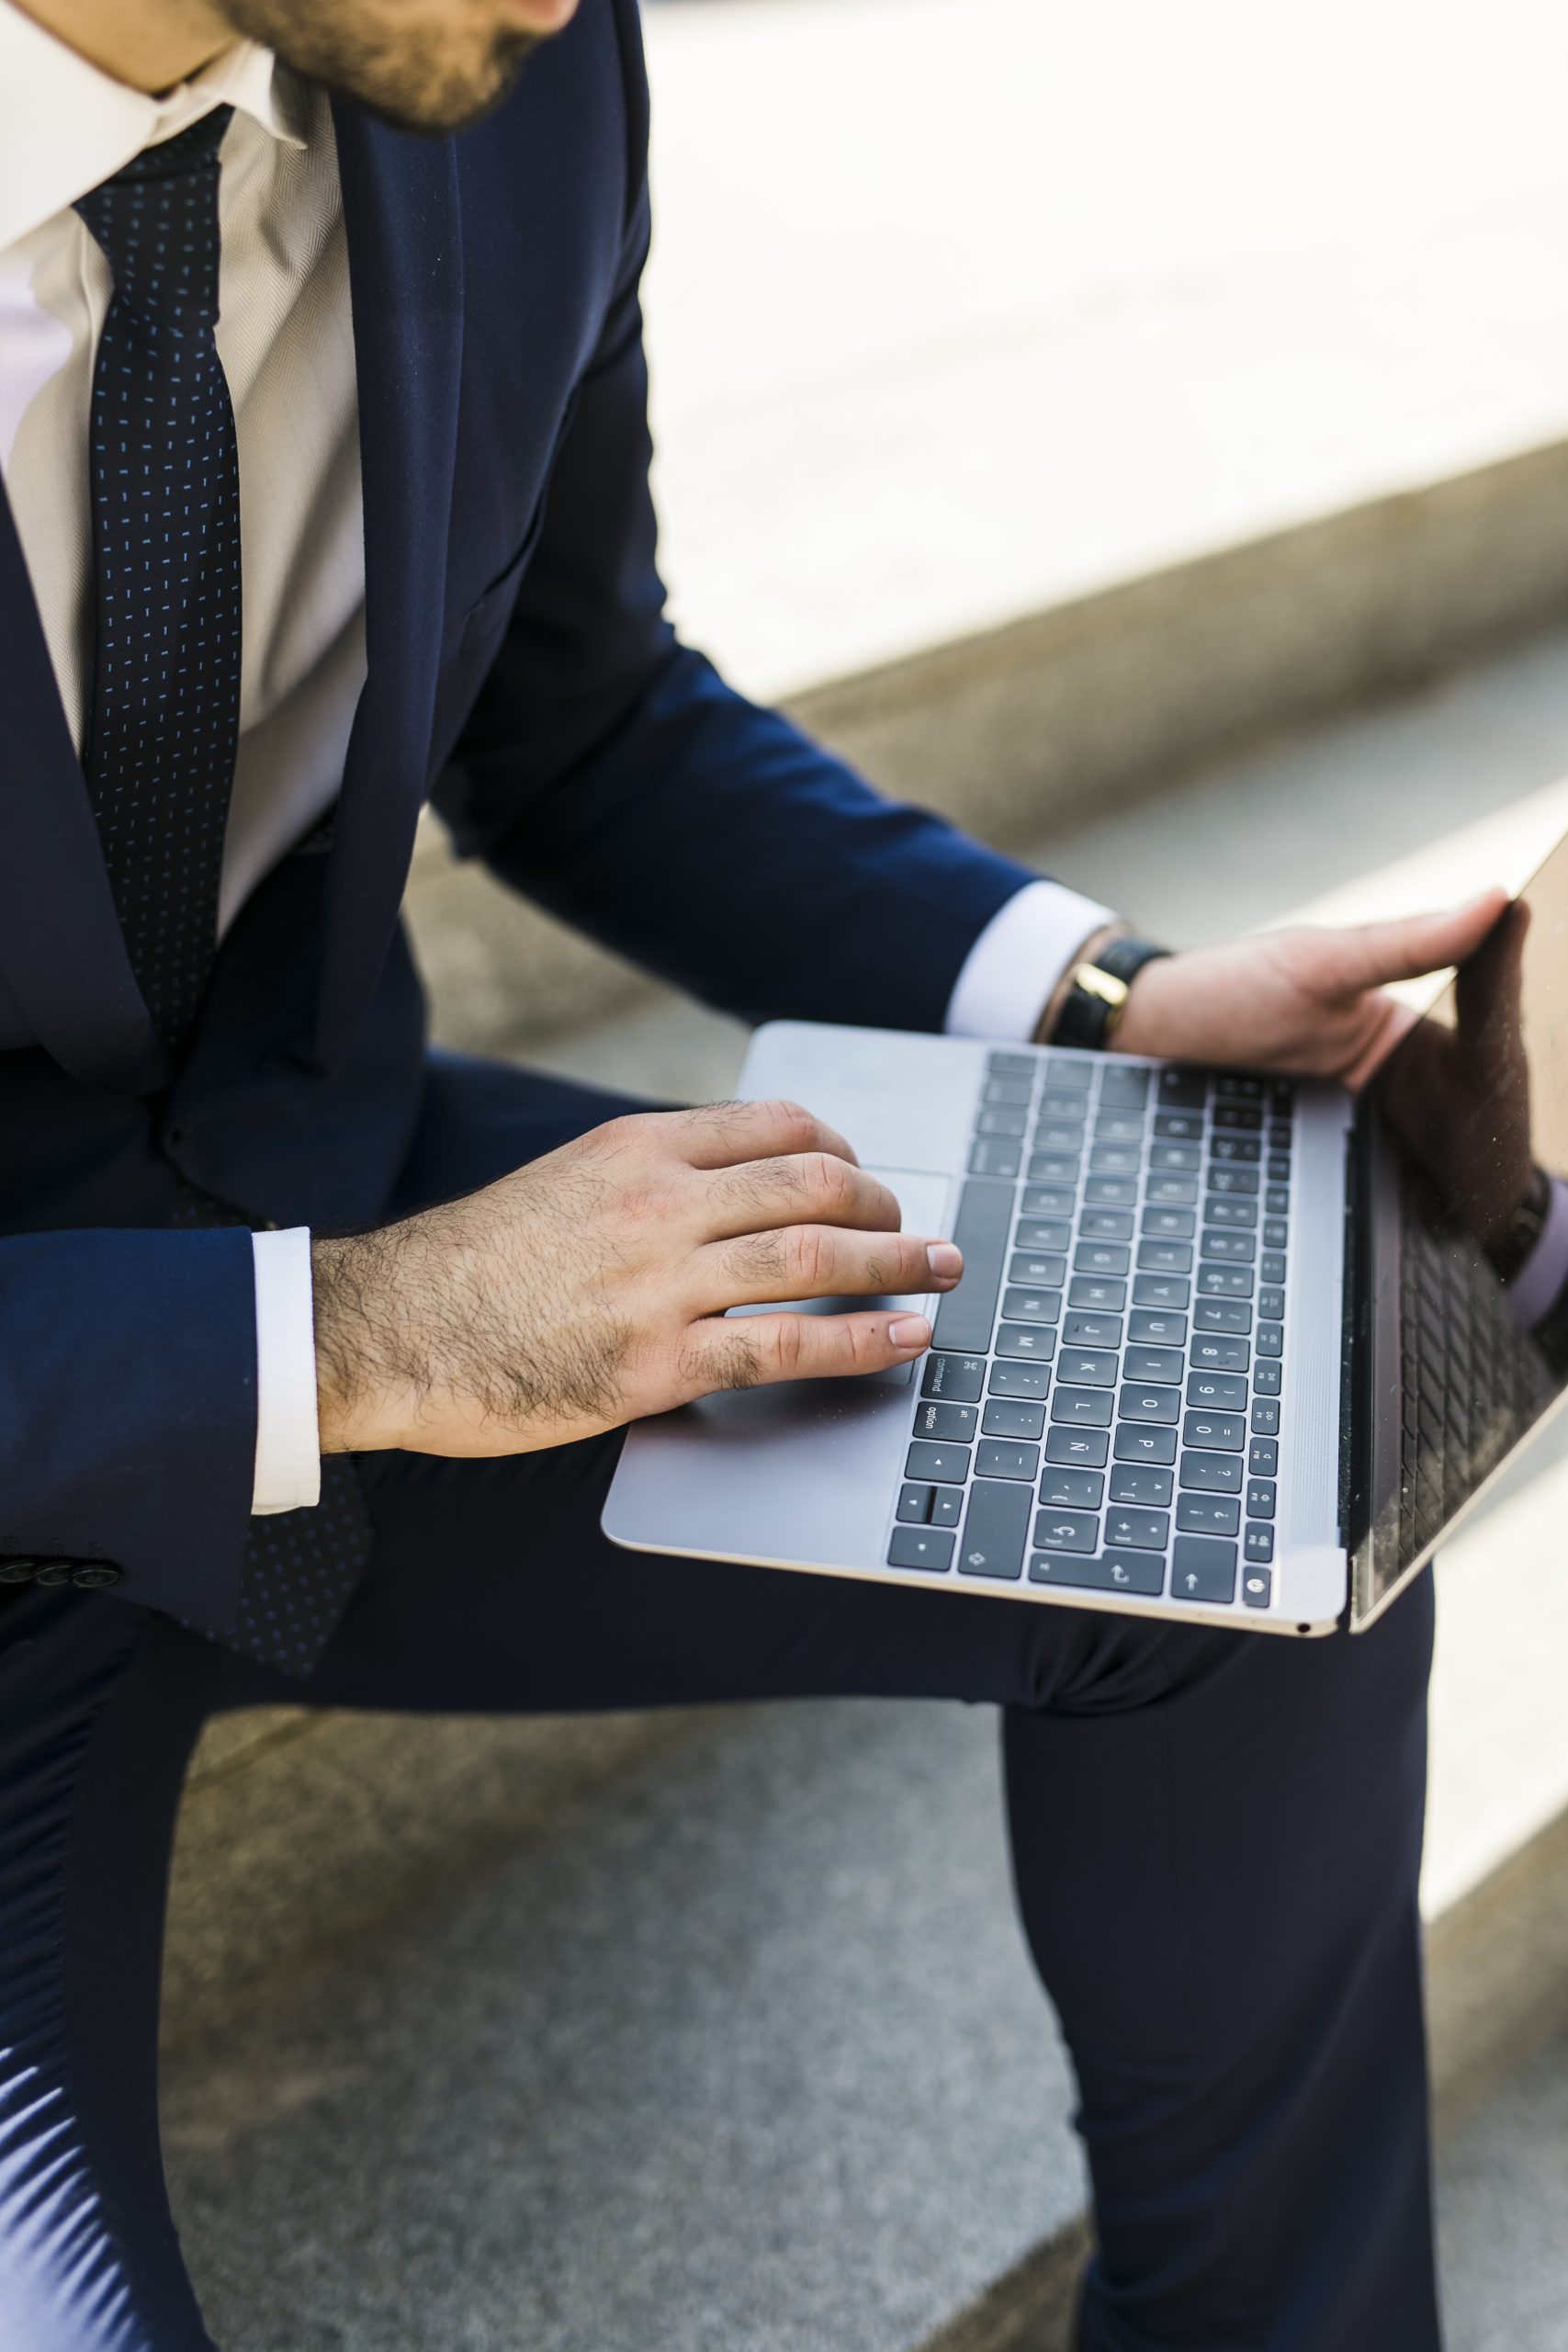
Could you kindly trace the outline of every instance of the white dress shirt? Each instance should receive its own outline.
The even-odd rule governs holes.
[[[86,449],[93,364],[113,284],[107,261],[72,206],[146,147],[175,136],[220,104],[234,108],[220,151],[220,314],[215,334],[234,411],[240,473],[243,633],[239,741],[220,887],[220,936],[255,885],[335,799],[366,666],[362,502],[347,256],[330,110],[324,96],[253,43],[238,44],[187,83],[152,98],[100,72],[12,4],[0,0],[0,464],[67,718],[80,750],[86,717],[95,600]],[[318,1500],[319,1462],[309,1234],[300,1230],[254,1235],[258,1388],[254,1512],[283,1511]],[[1002,908],[969,953],[948,1005],[949,1034],[1027,1039],[1067,962],[1110,911],[1053,883],[1029,885]]]

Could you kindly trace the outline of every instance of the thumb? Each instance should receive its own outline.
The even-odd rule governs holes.
[[[1510,903],[1507,892],[1495,886],[1457,910],[1367,924],[1334,933],[1333,982],[1336,993],[1358,993],[1461,964],[1474,953]]]

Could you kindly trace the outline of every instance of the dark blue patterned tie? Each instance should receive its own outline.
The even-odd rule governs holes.
[[[239,727],[242,640],[239,475],[233,414],[213,334],[220,306],[219,148],[231,112],[224,107],[170,141],[146,150],[75,207],[107,260],[115,284],[96,356],[90,420],[90,477],[97,599],[96,656],[85,767],[112,890],[136,977],[160,1032],[176,1050],[186,1041],[216,957],[219,890]],[[324,1463],[319,1508],[252,1521],[235,1626],[218,1633],[229,1645],[299,1677],[310,1673],[349,1600],[371,1550],[372,1526],[353,1463],[342,1456]],[[246,1221],[227,1204],[186,1185],[179,1221],[206,1226]]]
[[[160,1031],[176,1048],[187,1037],[215,956],[220,879],[239,726],[242,639],[239,474],[233,414],[213,334],[219,310],[219,150],[231,110],[222,107],[169,141],[147,149],[75,206],[107,261],[115,283],[96,356],[88,436],[98,625],[85,767],[114,899],[136,976]]]

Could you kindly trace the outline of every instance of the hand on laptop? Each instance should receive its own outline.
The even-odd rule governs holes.
[[[1297,927],[1170,956],[1146,965],[1135,978],[1115,1042],[1124,1052],[1336,1079],[1352,1088],[1361,1087],[1413,1022],[1411,1012],[1384,992],[1388,984],[1461,963],[1473,953],[1509,903],[1506,892],[1494,888],[1458,910],[1342,929]]]
[[[477,1193],[369,1234],[313,1243],[321,1441],[323,1452],[395,1448],[453,1456],[493,1456],[558,1445],[722,1389],[779,1380],[873,1372],[911,1360],[930,1343],[926,1319],[883,1309],[836,1315],[765,1314],[726,1321],[727,1308],[773,1300],[946,1292],[958,1281],[963,1258],[953,1243],[900,1234],[897,1198],[860,1168],[845,1139],[793,1102],[765,1102],[619,1118]]]

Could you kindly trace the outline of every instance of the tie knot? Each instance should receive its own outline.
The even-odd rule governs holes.
[[[143,150],[107,180],[75,202],[75,209],[105,254],[112,273],[117,297],[150,316],[161,311],[191,313],[211,323],[218,315],[220,145],[231,118],[232,107],[221,105],[174,138]]]

